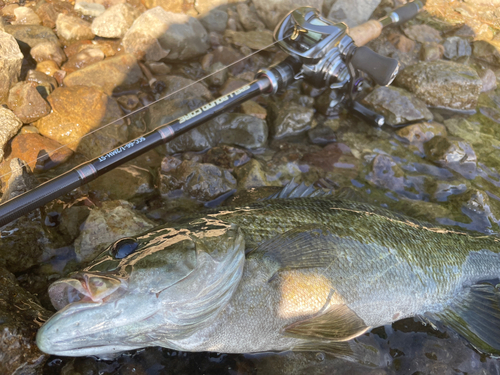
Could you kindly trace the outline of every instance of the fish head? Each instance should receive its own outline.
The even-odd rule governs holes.
[[[86,268],[54,283],[49,287],[49,295],[54,306],[58,311],[38,330],[37,345],[45,353],[66,356],[105,355],[150,346],[159,345],[176,349],[176,341],[184,339],[209,324],[227,303],[236,289],[243,271],[245,241],[240,229],[234,225],[203,219],[183,227],[166,227],[153,230],[135,238],[121,239],[107,248]]]

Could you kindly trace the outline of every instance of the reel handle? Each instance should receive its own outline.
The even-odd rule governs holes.
[[[367,73],[379,86],[387,86],[394,80],[399,70],[399,62],[395,59],[383,56],[366,47],[357,47],[351,55],[350,64],[358,70]]]

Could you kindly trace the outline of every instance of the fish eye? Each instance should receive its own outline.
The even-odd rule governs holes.
[[[138,247],[137,241],[133,238],[122,238],[114,243],[110,249],[110,253],[114,258],[118,259],[122,259],[133,253]]]

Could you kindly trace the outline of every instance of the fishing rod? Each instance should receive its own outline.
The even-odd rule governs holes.
[[[379,36],[383,28],[389,25],[399,25],[413,18],[423,7],[422,1],[416,0],[395,10],[387,16],[377,21],[373,20],[349,30],[345,23],[335,23],[323,17],[318,10],[311,7],[302,7],[289,12],[274,30],[274,38],[279,47],[289,55],[284,61],[258,72],[254,81],[203,106],[88,162],[84,163],[53,179],[0,205],[0,226],[3,226],[62,195],[87,183],[130,160],[152,149],[165,143],[247,100],[262,94],[276,94],[283,91],[288,85],[298,80],[302,80],[318,88],[329,88],[336,94],[331,96],[330,108],[337,108],[341,105],[345,105],[356,114],[367,121],[379,126],[384,125],[384,117],[363,106],[354,99],[361,88],[362,78],[359,72],[364,72],[377,84],[383,86],[389,85],[397,75],[399,64],[397,60],[382,56],[362,45]]]

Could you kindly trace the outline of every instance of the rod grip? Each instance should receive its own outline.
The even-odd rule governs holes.
[[[354,68],[366,73],[380,86],[387,86],[393,81],[397,74],[399,69],[399,62],[395,59],[382,56],[367,47],[357,47],[352,56],[350,62]]]
[[[415,17],[418,13],[423,7],[423,2],[416,0],[405,5],[397,9],[392,12],[391,17],[393,19],[392,13],[393,14],[397,15],[398,20],[392,24],[396,25],[400,25],[406,22]]]
[[[350,28],[348,34],[353,40],[356,46],[362,46],[375,39],[380,36],[381,32],[382,32],[383,26],[379,21],[371,20],[352,28]]]

